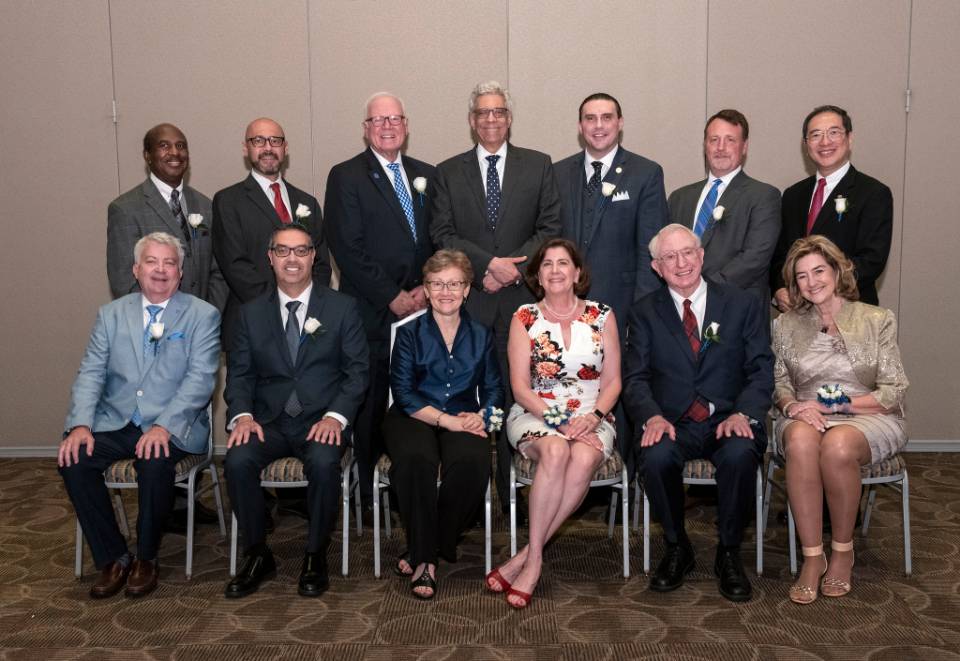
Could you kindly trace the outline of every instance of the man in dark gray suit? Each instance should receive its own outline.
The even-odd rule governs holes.
[[[711,116],[705,125],[703,149],[709,177],[680,188],[669,196],[669,207],[672,221],[692,229],[700,238],[704,252],[703,275],[712,282],[733,285],[755,294],[766,302],[770,300],[769,285],[769,268],[780,230],[780,194],[775,187],[749,177],[742,168],[748,149],[749,125],[744,115],[735,109],[724,109]]]
[[[470,95],[468,120],[478,143],[473,148],[438,165],[432,206],[431,235],[436,248],[460,249],[469,257],[476,275],[466,309],[473,318],[494,329],[503,381],[510,383],[506,362],[509,324],[513,314],[520,305],[533,301],[532,295],[522,282],[521,271],[526,261],[543,241],[560,234],[560,201],[555,176],[549,157],[543,153],[514,146],[507,141],[512,119],[510,93],[494,80],[476,85]],[[510,454],[504,435],[498,436],[498,460],[497,485],[501,503],[507,504]]]
[[[112,201],[108,208],[107,243],[107,270],[112,296],[117,298],[140,290],[133,273],[133,247],[139,239],[153,232],[166,232],[179,239],[186,250],[180,290],[207,301],[222,311],[226,300],[227,288],[213,255],[210,236],[211,200],[185,184],[184,178],[189,166],[189,151],[186,137],[175,125],[164,123],[151,128],[143,137],[143,157],[150,171],[146,180]]]

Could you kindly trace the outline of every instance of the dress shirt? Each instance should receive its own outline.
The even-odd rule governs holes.
[[[702,332],[706,307],[707,287],[705,280],[701,276],[700,283],[691,296],[685,297],[679,294],[672,289],[668,289],[682,322],[683,312],[683,302],[687,297],[691,302],[691,310],[697,320],[698,328],[698,332],[702,339]],[[708,401],[709,414],[712,416],[717,408],[713,403]]]
[[[251,174],[260,186],[269,201],[271,207],[274,207],[274,195],[273,191],[270,187],[273,183],[279,183],[281,195],[288,212],[292,220],[296,220],[295,210],[291,206],[288,190],[282,177],[278,177],[276,182],[272,181],[257,171],[251,169]]]
[[[183,194],[184,184],[182,178],[177,187],[172,187],[158,178],[152,171],[149,176],[152,182],[156,187],[169,207],[170,203],[172,190],[176,189],[179,193],[179,198],[181,209],[186,219],[188,212],[186,201]]]
[[[157,315],[155,322],[160,322],[164,313],[166,305],[168,304],[170,299],[166,299],[159,303],[151,303],[145,296],[141,295],[141,301],[143,316],[143,327],[145,330],[151,316],[147,310],[147,306],[152,305],[158,305],[161,307],[161,311]]]
[[[452,349],[448,351],[439,327],[431,310],[398,329],[391,359],[391,388],[395,400],[392,409],[410,416],[428,406],[432,406],[445,413],[455,415],[461,412],[476,412],[489,406],[503,407],[504,391],[491,330],[474,320],[461,308],[460,323],[455,336]]]
[[[499,154],[500,157],[496,165],[502,192],[504,182],[505,164],[507,149],[507,144],[506,140],[496,153],[488,152],[482,145],[477,144],[476,150],[480,167],[481,179],[484,189],[484,194],[487,195],[486,187],[487,183],[487,171],[489,164],[485,157]]]
[[[586,181],[588,183],[594,174],[593,161],[599,161],[602,163],[601,172],[601,181],[605,178],[612,164],[619,147],[617,144],[601,158],[595,158],[590,154],[588,150],[584,149],[584,166]]]
[[[820,179],[827,179],[823,193],[823,203],[825,204],[834,189],[839,182],[847,173],[851,165],[849,160],[843,166],[824,178],[818,171],[816,175],[816,179],[814,183],[813,192],[811,195],[810,204],[808,204],[808,211],[812,206],[813,198],[816,192],[816,188]]]
[[[413,198],[407,175],[403,166],[402,159],[399,154],[395,161],[390,161],[374,149],[371,148],[371,150],[378,161],[381,165],[386,175],[391,182],[391,186],[395,186],[393,171],[386,166],[391,163],[398,163],[401,176],[401,180],[412,200]]]
[[[718,178],[722,181],[718,187],[716,206],[721,206],[720,199],[727,187],[734,177],[742,171],[742,166],[738,166],[736,169],[719,178],[711,172],[704,185],[697,203],[694,209],[693,221],[689,228],[693,229],[696,225],[697,217],[705,199],[713,185],[714,181]]]

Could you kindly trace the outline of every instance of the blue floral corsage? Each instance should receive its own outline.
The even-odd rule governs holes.
[[[486,406],[481,412],[486,431],[491,432],[500,431],[502,427],[504,418],[504,413],[502,409],[494,406]]]
[[[817,391],[817,401],[821,404],[829,408],[833,413],[842,413],[846,412],[847,406],[851,400],[844,392],[842,388],[839,384],[831,385],[827,384],[820,387]]]
[[[544,423],[549,427],[553,429],[557,429],[566,423],[571,417],[570,411],[559,403],[555,403],[548,408],[543,412]]]

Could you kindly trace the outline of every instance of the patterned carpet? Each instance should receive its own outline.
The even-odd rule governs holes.
[[[572,661],[638,659],[756,660],[785,659],[960,660],[960,455],[909,454],[914,574],[904,578],[900,502],[897,493],[882,488],[867,539],[857,537],[854,591],[845,599],[821,599],[807,608],[794,605],[786,597],[789,580],[785,525],[775,523],[774,513],[783,509],[782,497],[776,494],[765,539],[765,573],[754,581],[754,600],[737,606],[719,597],[712,574],[714,507],[696,504],[688,511],[689,527],[697,553],[697,566],[684,587],[670,594],[651,594],[642,573],[641,534],[631,534],[631,579],[622,580],[618,527],[614,540],[607,539],[602,498],[568,524],[547,551],[547,566],[531,607],[518,613],[483,588],[483,530],[469,532],[458,564],[441,564],[439,596],[431,603],[418,602],[388,569],[403,545],[401,531],[384,542],[385,578],[374,579],[371,530],[350,538],[350,577],[333,576],[331,590],[320,599],[303,599],[295,594],[305,528],[301,519],[280,517],[270,542],[281,566],[278,578],[247,599],[227,600],[221,595],[228,576],[229,547],[214,525],[199,525],[193,580],[184,580],[184,536],[166,535],[161,552],[161,585],[153,595],[138,601],[118,597],[98,602],[86,598],[94,576],[89,560],[83,581],[73,580],[74,518],[52,460],[0,460],[0,659],[94,659],[266,660],[315,659],[404,661],[410,659],[568,659]],[[498,515],[494,528],[494,559],[504,559],[509,546],[508,526]],[[744,560],[753,567],[752,529],[744,546]],[[330,567],[340,567],[340,546],[332,545]],[[132,521],[135,510],[135,495],[124,496]],[[662,552],[655,525],[653,563]]]

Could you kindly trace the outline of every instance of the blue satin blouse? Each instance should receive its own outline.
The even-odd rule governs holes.
[[[461,412],[476,412],[489,406],[503,408],[504,390],[498,366],[492,331],[469,317],[465,310],[460,310],[461,319],[454,341],[452,351],[448,352],[440,330],[431,311],[398,328],[391,358],[390,379],[394,399],[393,410],[410,415],[429,405],[454,416]]]

